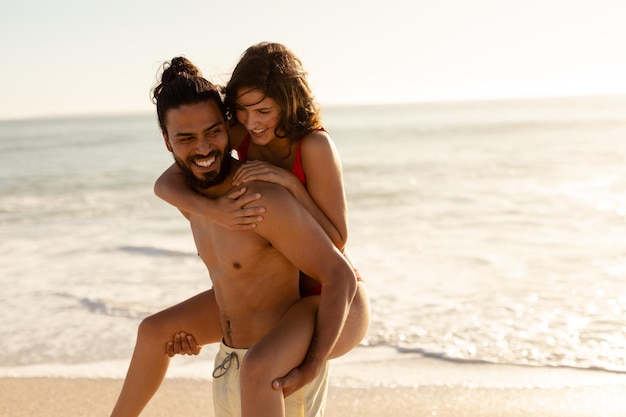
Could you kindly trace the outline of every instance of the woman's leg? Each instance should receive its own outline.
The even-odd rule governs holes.
[[[250,348],[243,361],[241,368],[240,380],[242,409],[242,417],[255,416],[284,416],[284,400],[282,390],[275,390],[271,387],[273,381],[284,376],[302,362],[310,345],[315,327],[319,296],[310,296],[301,299],[287,312],[276,327],[261,340]],[[340,336],[330,355],[331,359],[343,355],[359,344],[367,332],[370,320],[370,306],[367,288],[363,282],[358,282],[356,294],[351,305],[349,314]]]
[[[319,296],[310,296],[298,300],[288,311],[274,329],[251,347],[244,358],[241,367],[240,380],[242,412],[242,417],[278,417],[285,415],[283,392],[272,388],[272,381],[288,373],[302,362],[309,348],[315,327]]]
[[[347,250],[344,250],[344,256],[352,266],[358,278],[357,285],[357,291],[351,305],[348,317],[338,340],[330,354],[330,360],[344,355],[358,345],[366,335],[369,327],[371,310],[369,296],[366,285],[361,279],[354,262],[350,256]]]
[[[361,342],[367,333],[370,321],[370,304],[368,292],[364,282],[359,281],[357,284],[357,291],[350,307],[350,310],[341,334],[330,355],[330,359],[336,358],[342,356],[351,350]]]
[[[169,363],[169,358],[166,353],[166,343],[172,340],[174,334],[184,331],[194,336],[198,344],[202,345],[220,340],[222,336],[218,311],[213,290],[208,290],[169,308],[144,319],[139,326],[136,344],[123,387],[111,415],[113,417],[125,417],[138,416],[148,402],[158,389],[166,373]]]

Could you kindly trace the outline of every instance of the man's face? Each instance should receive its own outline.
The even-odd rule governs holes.
[[[166,115],[166,127],[167,133],[164,138],[168,150],[173,153],[174,159],[184,174],[189,185],[198,190],[203,190],[222,183],[230,171],[230,150],[228,133],[226,124],[218,106],[213,99],[202,103],[182,106],[178,108],[169,110]]]

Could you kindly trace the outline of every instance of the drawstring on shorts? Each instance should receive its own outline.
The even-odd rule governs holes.
[[[215,368],[212,374],[213,378],[219,378],[223,376],[227,373],[230,368],[233,361],[233,357],[236,364],[238,370],[240,366],[240,362],[238,356],[236,352],[227,353],[222,363]]]

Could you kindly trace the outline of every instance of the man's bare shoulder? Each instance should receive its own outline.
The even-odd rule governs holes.
[[[271,182],[258,180],[260,181],[250,181],[245,184],[248,193],[260,193],[263,204],[282,202],[286,200],[294,200],[293,196],[282,186]]]
[[[282,186],[274,183],[263,181],[252,181],[246,184],[249,193],[259,193],[261,198],[251,203],[251,205],[260,205],[266,208],[263,216],[264,220],[258,223],[257,230],[261,230],[274,227],[278,224],[284,225],[293,222],[301,221],[302,217],[306,211],[297,201],[289,191]]]

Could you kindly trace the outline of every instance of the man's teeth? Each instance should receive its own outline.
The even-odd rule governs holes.
[[[207,167],[211,165],[215,160],[215,157],[212,158],[203,160],[196,160],[195,163],[199,166],[203,167]]]

